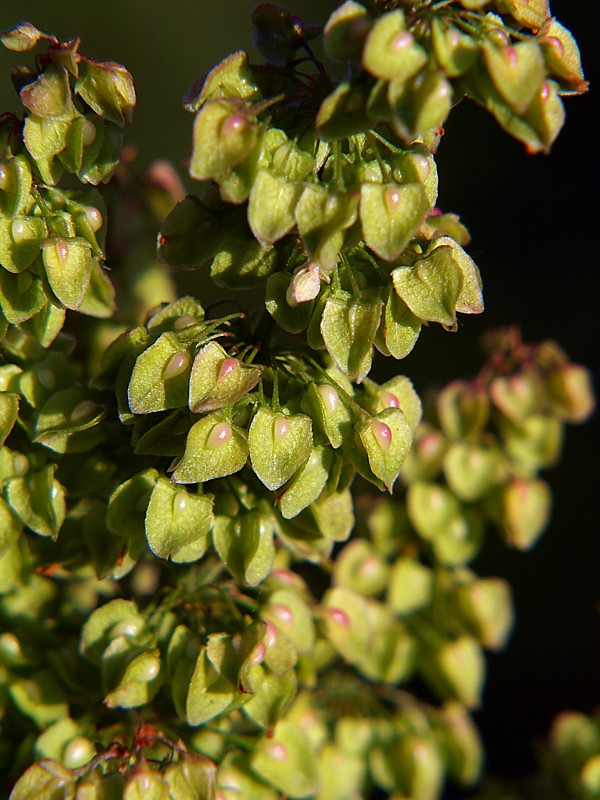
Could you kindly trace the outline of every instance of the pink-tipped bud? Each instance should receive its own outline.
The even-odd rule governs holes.
[[[55,243],[56,252],[59,258],[63,261],[67,261],[69,256],[69,247],[68,243],[64,240],[58,238]]]
[[[333,386],[326,384],[318,385],[318,391],[327,409],[333,413],[336,411],[339,405],[339,396],[336,390]]]
[[[541,87],[540,92],[540,98],[544,103],[548,101],[550,97],[551,91],[550,84],[546,81],[544,81]]]
[[[275,604],[270,607],[273,613],[283,624],[290,625],[293,621],[293,614],[291,610],[288,605],[282,604]]]
[[[509,45],[503,49],[503,55],[508,66],[512,69],[516,68],[518,58],[517,57],[517,52],[514,46]]]
[[[207,439],[206,446],[212,449],[216,449],[226,444],[231,438],[233,434],[231,426],[228,423],[224,422],[222,423],[218,423],[212,430]]]
[[[401,197],[398,188],[390,186],[384,191],[384,201],[387,209],[390,214],[394,213],[400,202]]]
[[[277,761],[283,761],[287,758],[288,754],[287,748],[283,744],[275,742],[272,742],[269,746],[270,755]]]
[[[163,371],[163,377],[166,381],[172,379],[186,371],[189,368],[190,360],[188,353],[184,351],[180,351],[173,354]]]
[[[380,401],[383,408],[399,408],[399,402],[397,397],[392,393],[388,391],[383,391],[380,396]]]
[[[246,116],[243,113],[237,112],[228,117],[224,122],[221,129],[222,136],[229,136],[239,134],[243,132],[247,126],[248,120]]]
[[[252,664],[259,664],[263,662],[266,656],[266,646],[262,641],[255,649],[250,656],[250,660]]]
[[[383,450],[388,450],[392,441],[392,432],[389,426],[383,422],[376,420],[372,423],[372,432],[379,446]]]
[[[222,381],[239,367],[239,361],[234,358],[225,358],[222,363],[220,368],[218,377],[217,382],[219,383]]]
[[[543,39],[542,44],[548,45],[554,49],[561,58],[564,56],[564,46],[562,41],[557,37],[551,36]]]
[[[413,45],[414,41],[412,34],[408,31],[401,31],[392,39],[390,49],[396,52],[398,52],[409,49]]]
[[[267,649],[272,647],[276,644],[278,637],[278,631],[275,625],[268,620],[266,623],[266,630],[264,638],[264,644]]]
[[[273,426],[274,440],[276,444],[280,443],[286,438],[289,433],[290,427],[289,421],[287,420],[285,416],[281,415],[274,420]]]
[[[351,622],[347,613],[341,609],[337,608],[333,608],[328,610],[328,615],[331,621],[337,625],[345,627],[349,627]]]

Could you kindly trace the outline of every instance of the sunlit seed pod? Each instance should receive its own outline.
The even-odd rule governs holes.
[[[84,400],[77,404],[71,413],[70,420],[75,424],[80,424],[85,420],[91,417],[99,407],[96,403],[90,400]]]
[[[280,443],[286,438],[289,433],[290,429],[290,425],[288,421],[285,416],[281,415],[274,420],[273,425],[273,430],[274,440],[276,444]]]
[[[26,219],[16,217],[11,225],[11,237],[16,244],[20,244],[28,239],[31,233],[30,227]]]
[[[212,449],[216,449],[225,445],[233,437],[233,431],[231,427],[228,423],[224,422],[215,425],[208,437],[206,442],[206,446]]]
[[[385,423],[379,420],[375,420],[372,424],[372,432],[377,442],[382,450],[388,450],[392,442],[392,432],[389,426]]]
[[[163,371],[163,379],[168,380],[173,379],[187,370],[190,364],[190,357],[186,351],[180,351],[173,354],[169,360]]]
[[[84,211],[89,224],[93,232],[96,232],[100,230],[103,224],[103,217],[99,209],[94,206],[89,205],[89,206],[84,207]]]
[[[110,631],[110,635],[112,639],[122,636],[133,637],[141,633],[144,628],[144,622],[141,618],[135,617],[130,617],[123,620],[114,626]]]
[[[0,190],[6,190],[8,185],[9,181],[8,171],[4,163],[0,163]]]
[[[264,638],[264,644],[267,649],[272,648],[276,644],[279,634],[277,628],[272,622],[268,621],[266,623],[266,630]]]
[[[431,172],[431,165],[429,159],[425,155],[418,153],[412,153],[411,158],[420,179],[423,183],[428,178]]]
[[[92,741],[84,736],[75,736],[65,747],[62,754],[63,764],[70,769],[76,769],[85,765],[96,755],[96,751]]]
[[[83,126],[82,141],[84,147],[88,147],[95,141],[97,134],[96,127],[92,121],[84,118]]]
[[[322,384],[317,387],[317,389],[325,405],[330,412],[335,412],[338,407],[340,402],[338,393],[333,386],[326,384]]]
[[[219,370],[219,374],[217,380],[218,384],[222,381],[229,375],[235,371],[239,366],[239,361],[234,358],[227,358],[223,360],[223,361]]]
[[[281,168],[284,164],[289,155],[292,150],[292,146],[290,142],[285,142],[284,144],[280,145],[274,153],[272,157],[272,166],[276,169]]]
[[[20,453],[15,453],[13,460],[13,468],[15,477],[20,477],[24,475],[28,472],[29,468],[29,460],[25,455]]]

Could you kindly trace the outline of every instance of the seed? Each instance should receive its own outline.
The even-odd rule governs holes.
[[[392,441],[392,432],[388,425],[380,421],[377,420],[372,423],[372,432],[377,442],[382,450],[388,450]]]
[[[220,448],[230,440],[233,434],[231,426],[228,423],[225,422],[215,425],[208,437],[206,444],[208,448],[215,449]]]
[[[190,360],[188,353],[184,351],[180,351],[173,354],[163,371],[163,377],[166,381],[174,378],[186,371],[189,366]]]

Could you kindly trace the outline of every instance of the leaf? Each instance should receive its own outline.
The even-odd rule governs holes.
[[[145,532],[149,547],[158,557],[171,560],[177,563],[186,563],[198,560],[205,552],[209,543],[209,536],[213,523],[212,507],[214,499],[213,495],[194,494],[179,486],[173,485],[167,478],[160,476],[152,491],[145,518]]]

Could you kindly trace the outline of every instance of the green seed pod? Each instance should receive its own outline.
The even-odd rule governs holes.
[[[185,109],[192,112],[197,112],[209,99],[226,98],[253,101],[258,100],[260,96],[252,71],[248,64],[248,54],[242,51],[238,51],[225,58],[210,71],[207,76],[202,79],[201,84],[195,83],[190,87],[183,101]]]
[[[23,87],[19,93],[22,101],[27,110],[38,117],[53,119],[72,119],[77,113],[72,99],[67,70],[63,67],[55,63],[50,63],[35,80]]]
[[[194,126],[194,146],[190,166],[190,175],[197,180],[220,179],[225,178],[229,170],[243,163],[249,156],[258,141],[259,127],[253,115],[240,101],[222,99],[208,100],[198,113]]]
[[[292,415],[261,406],[255,415],[250,426],[248,437],[248,444],[252,468],[257,476],[270,491],[278,489],[309,459],[312,449],[312,420],[304,414]]]
[[[250,756],[237,751],[228,754],[220,765],[217,774],[218,800],[238,800],[242,797],[246,800],[278,800],[280,796],[273,788],[267,785],[255,774],[250,765]]]
[[[220,226],[216,216],[201,200],[194,196],[188,196],[175,206],[163,223],[159,232],[157,252],[159,260],[179,269],[193,269],[201,267],[212,259],[220,250],[226,235]]]
[[[314,647],[316,635],[312,609],[307,600],[296,591],[286,588],[280,588],[269,595],[268,603],[264,606],[261,612],[262,618],[273,625],[279,633],[283,633],[293,644],[299,653],[310,653]]]
[[[440,71],[431,72],[426,69],[407,81],[398,79],[392,80],[388,86],[387,98],[391,111],[391,123],[397,135],[407,143],[423,138],[426,142],[426,134],[442,126],[451,110],[453,94],[452,87]],[[430,149],[435,150],[435,146],[430,145]]]
[[[175,797],[179,800],[214,800],[216,789],[216,767],[214,763],[202,755],[191,753],[181,754],[178,762],[169,764],[164,773],[164,778],[169,787],[169,797]]]
[[[460,611],[464,614],[473,633],[485,648],[496,650],[503,648],[511,632],[514,621],[514,616],[510,588],[506,581],[498,578],[484,578],[459,587],[457,591],[457,595]]]
[[[227,354],[223,347],[213,340],[199,350],[194,360],[190,376],[188,406],[193,413],[201,413],[232,405],[253,389],[260,379],[262,367],[245,364]]]
[[[309,505],[318,499],[325,487],[328,479],[333,456],[332,450],[328,447],[319,446],[314,448],[306,463],[300,467],[278,495],[278,501],[281,513],[284,518],[290,519],[296,516]]]
[[[481,648],[473,638],[462,636],[456,639],[444,642],[440,647],[423,657],[420,667],[424,675],[434,688],[443,697],[453,697],[459,700],[468,708],[479,708],[485,675],[485,664]]]
[[[356,539],[344,547],[336,558],[334,566],[333,579],[334,584],[352,589],[366,597],[376,596],[383,591],[387,584],[389,571],[387,565],[370,542],[364,539]]]
[[[454,381],[444,388],[437,398],[437,411],[443,431],[449,438],[461,441],[477,441],[481,435],[488,421],[490,406],[487,394],[484,388],[476,384],[463,381]]]
[[[125,777],[119,773],[113,772],[101,776],[97,771],[93,771],[86,774],[84,778],[79,780],[77,784],[77,792],[74,800],[122,800],[125,783]]]
[[[526,550],[532,547],[546,528],[549,520],[551,504],[551,495],[549,487],[545,482],[535,479],[523,479],[515,478],[495,496],[490,498],[489,505],[492,517],[500,527],[500,531],[508,544],[521,550]]]
[[[265,305],[270,314],[283,329],[291,333],[299,333],[307,328],[314,309],[314,302],[310,299],[305,302],[297,303],[291,306],[288,300],[294,277],[287,272],[278,272],[268,277],[265,299]]]
[[[169,800],[169,785],[163,776],[150,768],[147,764],[137,766],[133,772],[127,779],[123,792],[122,800]]]
[[[542,468],[553,465],[558,459],[562,444],[563,426],[559,420],[541,414],[531,416],[518,425],[506,420],[500,420],[500,428],[507,454],[514,460],[519,467],[531,474]]]
[[[318,185],[310,184],[305,186],[295,207],[295,216],[298,229],[309,258],[325,269],[331,269],[336,265],[344,240],[345,231],[353,225],[357,219],[358,197],[355,193],[332,191]]]
[[[175,333],[167,332],[161,335],[158,340],[140,354],[136,359],[127,390],[129,407],[134,414],[144,414],[186,406],[188,401],[188,391],[191,369],[191,360],[188,348],[182,345]]]
[[[542,26],[538,33],[538,42],[541,47],[546,67],[552,77],[558,80],[562,87],[570,91],[583,92],[587,90],[589,84],[584,80],[579,49],[575,40],[571,33],[554,18],[549,17]]]
[[[390,493],[403,463],[411,447],[413,436],[413,430],[406,420],[404,415],[399,408],[390,407],[364,422],[359,423],[356,428],[357,435],[366,453],[370,467],[376,477],[382,481]]]
[[[252,770],[287,796],[307,797],[318,791],[318,763],[315,751],[311,745],[307,732],[301,725],[282,720],[275,728],[271,737],[263,737],[259,740],[251,757]]]
[[[239,514],[235,517],[215,516],[212,532],[213,544],[220,558],[236,579],[250,586],[256,586],[267,577],[272,567],[275,551],[273,539],[274,531],[271,518],[257,509]]]
[[[369,601],[368,606],[369,627],[371,632],[369,645],[365,652],[356,664],[356,669],[370,680],[394,685],[406,681],[414,670],[417,651],[415,640],[408,632],[402,622],[396,620],[390,609],[383,605],[374,601]]]
[[[368,112],[369,86],[360,78],[353,82],[345,81],[338,85],[336,89],[323,100],[316,117],[315,124],[320,137],[327,141],[333,141],[357,134],[363,133],[373,126]]]
[[[595,407],[595,402],[590,373],[585,367],[577,364],[566,364],[558,368],[550,371],[545,375],[545,381],[550,397],[550,407],[553,414],[560,419],[570,423],[581,423],[587,420],[593,412]]]
[[[73,773],[59,762],[52,760],[43,760],[30,766],[19,779],[13,788],[10,796],[12,800],[75,800],[75,781]]]
[[[410,734],[402,738],[399,749],[400,767],[407,778],[407,784],[409,788],[409,796],[421,800],[435,800],[439,797],[444,778],[444,764],[438,743],[433,737],[424,735]]]
[[[508,45],[500,48],[488,42],[483,43],[482,50],[486,67],[497,90],[503,99],[516,114],[523,114],[530,105],[535,95],[538,91],[544,79],[545,73],[544,62],[541,50],[536,41],[530,39],[514,45]]]
[[[19,273],[31,266],[40,254],[42,245],[49,233],[43,218],[31,216],[15,216],[14,218],[0,219],[0,263],[8,272]]]
[[[149,547],[159,558],[170,559],[177,563],[196,561],[205,553],[209,543],[208,536],[212,528],[214,519],[212,509],[214,497],[208,494],[193,494],[176,485],[164,477],[159,477],[151,495],[145,517],[145,532]]]
[[[331,14],[323,30],[324,38],[324,46],[328,56],[334,60],[343,62],[350,61],[358,61],[361,56],[364,40],[371,26],[371,22],[365,7],[354,0],[347,0]]]
[[[434,572],[414,558],[407,556],[402,556],[395,562],[391,568],[387,590],[387,602],[393,612],[402,616],[408,615],[429,605],[433,597],[434,579]]]
[[[500,449],[493,445],[480,445],[456,442],[451,444],[445,456],[443,468],[448,485],[460,500],[467,502],[473,502],[481,498],[505,477],[506,470],[502,453]]]
[[[249,225],[255,238],[263,245],[275,243],[293,230],[296,225],[295,210],[304,188],[300,182],[292,182],[283,177],[276,176],[266,169],[259,169],[251,188],[247,212]]]
[[[476,782],[481,772],[483,764],[483,750],[481,740],[476,727],[469,715],[461,704],[453,701],[446,702],[440,712],[439,721],[441,725],[440,741],[444,759],[449,775],[462,785],[469,786]]]
[[[78,62],[80,73],[74,91],[100,116],[122,127],[125,121],[132,123],[136,101],[136,96],[132,76],[123,66],[114,62],[97,61],[83,56]]]
[[[173,480],[177,483],[201,483],[238,472],[245,465],[248,455],[248,444],[245,431],[232,424],[220,412],[214,412],[197,421],[189,431],[184,454],[173,472]]]
[[[463,33],[456,27],[435,16],[431,22],[432,42],[436,59],[449,77],[457,77],[468,71],[474,62],[479,50],[477,43],[472,37]]]
[[[370,646],[371,638],[368,604],[362,596],[345,587],[336,587],[327,591],[322,599],[323,613],[323,622],[328,640],[342,657],[350,664],[358,663]]]
[[[0,35],[0,41],[4,47],[11,51],[18,52],[24,52],[33,49],[41,39],[45,39],[49,38],[47,35],[28,22],[21,22],[7,31],[3,31]]]
[[[366,244],[379,256],[387,261],[395,260],[404,250],[416,232],[420,225],[427,208],[427,197],[423,186],[420,182],[401,185],[391,184],[362,184],[361,189],[360,206],[359,210],[362,233]]]
[[[77,310],[83,303],[90,281],[92,270],[92,259],[91,248],[88,242],[80,236],[69,240],[52,238],[42,246],[42,257],[47,278],[51,288],[57,298],[66,308]]]
[[[370,31],[365,42],[362,55],[362,63],[365,70],[375,77],[388,81],[395,79],[404,81],[416,74],[427,61],[427,54],[415,41],[413,35],[407,30],[404,15],[400,9],[387,13],[377,19]]]
[[[493,403],[503,414],[516,423],[521,423],[529,417],[541,411],[544,406],[544,387],[542,378],[537,370],[529,369],[508,377],[500,376],[493,379],[489,392]]]
[[[366,381],[365,385],[372,391],[374,396],[369,399],[368,406],[370,411],[375,414],[379,413],[387,408],[399,408],[404,414],[409,427],[415,429],[420,421],[422,414],[422,405],[411,381],[406,376],[398,375],[379,387],[370,381]]]
[[[551,15],[550,11],[549,0],[497,0],[496,5],[500,13],[504,13],[512,15],[515,20],[528,28],[538,30]]]
[[[338,291],[328,296],[325,301],[320,324],[320,329],[326,348],[340,369],[353,380],[360,383],[369,371],[371,366],[373,343],[379,324],[382,307],[382,302],[377,295],[364,294],[356,299],[346,292]]]
[[[385,312],[382,319],[383,327],[382,333],[383,337],[383,348],[379,332],[375,342],[376,347],[385,355],[387,350],[395,358],[400,359],[405,357],[412,352],[421,331],[422,322],[408,307],[395,291],[393,283],[390,283],[388,290],[388,297],[385,307]]]

